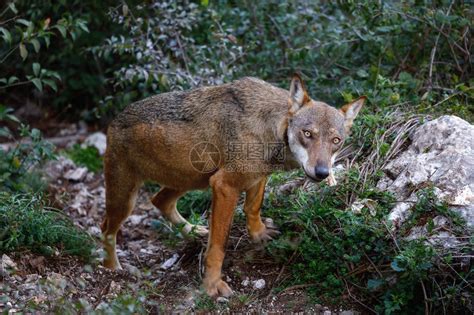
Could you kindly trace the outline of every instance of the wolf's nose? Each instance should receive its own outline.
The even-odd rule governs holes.
[[[323,166],[316,166],[315,169],[315,177],[316,175],[317,179],[322,180],[329,176],[329,169],[327,167]]]

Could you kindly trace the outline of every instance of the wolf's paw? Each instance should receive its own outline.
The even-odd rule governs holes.
[[[276,236],[280,234],[275,224],[274,224],[272,219],[268,218],[267,218],[263,220],[263,225],[260,231],[255,232],[253,231],[249,232],[252,242],[257,243],[264,243],[271,240]]]
[[[105,258],[103,261],[103,263],[104,267],[105,267],[112,270],[122,270],[121,264],[120,263],[116,257],[115,256],[115,260],[114,258],[110,259]]]
[[[233,293],[232,289],[229,286],[226,282],[220,279],[219,280],[211,282],[204,280],[204,288],[207,294],[211,297],[215,297],[219,296],[230,297]]]
[[[209,232],[206,226],[198,225],[187,224],[184,229],[183,231],[186,235],[190,235],[194,234],[200,236],[204,236],[208,235]]]

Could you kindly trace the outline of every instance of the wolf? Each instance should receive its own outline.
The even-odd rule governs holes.
[[[301,167],[309,179],[319,182],[331,176],[331,167],[358,113],[366,100],[365,95],[338,109],[310,98],[300,75],[295,74],[291,81],[289,91],[272,85],[260,79],[247,77],[222,85],[196,88],[191,90],[159,94],[131,104],[111,122],[107,134],[107,147],[104,159],[104,170],[106,189],[106,212],[102,227],[105,253],[104,265],[112,269],[121,268],[116,252],[116,236],[121,226],[133,209],[138,190],[145,180],[157,182],[161,188],[151,201],[172,224],[182,226],[184,233],[208,234],[203,287],[209,296],[231,296],[232,290],[222,278],[222,268],[226,245],[233,218],[234,210],[239,200],[241,193],[245,193],[244,209],[249,237],[256,242],[264,242],[279,234],[274,224],[263,223],[260,212],[267,178],[274,170],[288,170]],[[181,216],[176,207],[178,199],[188,191],[208,188],[212,189],[212,203],[209,221],[209,233],[206,227],[191,224]]]

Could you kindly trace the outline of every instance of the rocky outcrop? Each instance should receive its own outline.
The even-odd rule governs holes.
[[[419,188],[430,185],[434,186],[435,194],[465,219],[469,227],[474,227],[474,126],[459,117],[453,116],[443,116],[437,119],[428,122],[420,126],[411,136],[411,144],[406,151],[390,162],[384,169],[385,176],[378,182],[377,188],[390,191],[397,197],[398,202],[391,212],[389,218],[398,226],[410,215],[410,209],[417,198],[415,191]]]

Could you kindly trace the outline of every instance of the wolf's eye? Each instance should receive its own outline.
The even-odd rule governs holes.
[[[333,143],[335,144],[339,144],[341,140],[341,139],[336,137],[336,138],[333,139]]]
[[[312,137],[310,136],[312,136],[310,131],[304,130],[303,133],[305,137],[310,138]]]

